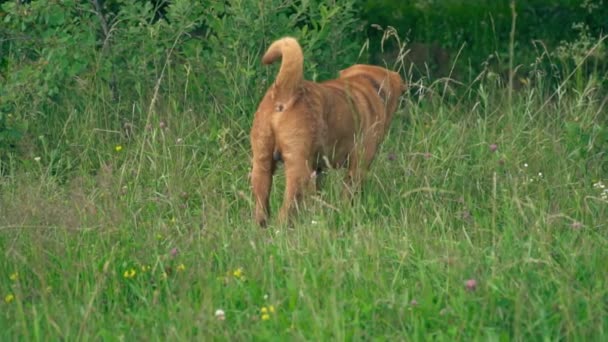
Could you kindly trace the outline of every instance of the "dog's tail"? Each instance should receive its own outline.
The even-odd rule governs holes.
[[[284,37],[272,43],[266,52],[262,59],[262,63],[267,65],[273,63],[282,57],[282,61],[280,69],[275,81],[275,88],[278,93],[277,97],[287,100],[292,98],[300,87],[303,80],[303,55],[301,47],[295,38],[289,37]]]

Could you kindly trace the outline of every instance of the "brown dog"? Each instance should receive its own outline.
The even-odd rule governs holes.
[[[274,83],[268,90],[256,111],[251,134],[253,161],[251,178],[255,203],[255,219],[262,227],[266,224],[269,214],[269,197],[273,175],[279,155],[285,164],[286,186],[283,203],[279,216],[279,221],[284,222],[295,208],[305,191],[315,187],[312,177],[314,171],[322,170],[326,165],[334,167],[348,166],[348,183],[355,186],[359,184],[387,130],[405,86],[399,74],[380,67],[368,65],[355,65],[341,71],[339,78],[320,83],[303,80],[303,54],[300,46],[294,38],[287,37],[275,41],[268,49],[262,60],[263,64],[271,64],[282,57],[281,67]]]

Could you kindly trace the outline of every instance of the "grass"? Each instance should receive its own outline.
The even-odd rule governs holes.
[[[0,180],[0,333],[3,340],[88,340],[92,339],[163,340],[217,339],[222,340],[429,340],[606,340],[608,333],[608,202],[599,183],[607,184],[606,157],[601,145],[605,128],[605,95],[590,89],[578,92],[571,88],[550,100],[540,87],[522,90],[508,103],[505,89],[475,87],[470,100],[405,97],[361,194],[350,204],[340,199],[342,172],[328,173],[321,195],[309,201],[293,228],[273,226],[261,230],[251,221],[252,203],[248,182],[250,118],[240,115],[239,103],[209,110],[203,117],[195,106],[198,100],[168,96],[155,107],[142,100],[135,108],[157,108],[138,115],[149,118],[131,135],[98,129],[97,114],[107,104],[91,101],[70,125],[50,129],[63,133],[64,147],[25,158],[21,168]],[[272,204],[276,214],[283,182],[279,171]]]

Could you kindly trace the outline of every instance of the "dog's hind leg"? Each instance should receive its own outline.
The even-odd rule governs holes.
[[[255,204],[255,221],[262,227],[266,226],[270,212],[269,199],[272,182],[272,177],[276,167],[276,161],[273,157],[275,147],[274,138],[269,126],[260,124],[260,120],[254,120],[254,129],[252,130],[251,141],[253,153],[253,165],[251,175],[251,181]]]
[[[258,224],[263,227],[266,226],[268,217],[270,213],[269,198],[272,181],[272,175],[274,171],[274,163],[271,159],[267,161],[254,161],[252,172],[252,177],[251,181],[255,200],[255,219]]]
[[[286,186],[283,203],[279,215],[279,220],[282,224],[287,222],[292,212],[297,209],[305,192],[314,189],[315,186],[311,183],[312,170],[307,159],[304,157],[290,158],[290,156],[283,156],[285,164]]]

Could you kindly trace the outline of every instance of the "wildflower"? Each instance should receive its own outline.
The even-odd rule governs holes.
[[[186,268],[184,264],[182,263],[177,266],[177,270],[178,272],[180,271],[184,271]]]
[[[470,291],[475,291],[477,287],[477,281],[474,279],[470,279],[466,281],[465,284],[466,289]]]
[[[142,273],[143,273],[147,272],[150,268],[150,266],[146,265],[141,265],[141,269]]]
[[[9,279],[13,281],[19,280],[18,279],[19,275],[18,272],[13,272],[15,273],[10,274]]]
[[[215,316],[217,320],[224,321],[225,319],[225,314],[224,310],[220,309],[217,309],[215,312]]]
[[[498,145],[496,144],[493,144],[489,145],[489,148],[491,152],[495,152],[498,148]]]
[[[9,294],[4,297],[5,304],[6,302],[7,304],[12,302],[15,298],[13,294]]]
[[[41,158],[42,157],[36,156],[38,157],[34,157],[34,159],[36,162],[40,162]]]
[[[123,147],[120,145],[116,145],[115,147],[115,151],[118,152],[122,151]]]
[[[389,153],[387,157],[387,158],[389,161],[393,161],[396,160],[396,155],[393,153]]]
[[[418,304],[417,300],[413,299],[410,301],[410,306],[414,307],[418,306]]]
[[[127,270],[123,273],[123,277],[127,279],[129,279],[135,277],[136,273],[136,270],[134,268],[130,268],[132,269]]]
[[[179,252],[178,248],[175,247],[171,249],[170,253],[171,257],[176,257],[179,253]]]
[[[232,274],[233,274],[234,277],[238,279],[242,279],[244,277],[244,273],[242,268],[238,267],[240,268],[235,269]]]
[[[523,164],[524,168],[527,168],[529,166],[527,165],[529,164],[525,163]]]
[[[176,144],[182,144],[183,143],[183,139],[182,138],[178,138],[176,141]]]
[[[271,314],[273,314],[275,313],[275,309],[273,305],[269,305],[268,307],[264,306],[260,309],[261,319],[264,321],[269,320],[271,316]]]
[[[578,230],[582,228],[583,226],[583,224],[581,222],[575,221],[571,223],[570,227],[574,230]]]
[[[164,121],[160,121],[159,126],[161,129],[165,129],[167,126],[166,122]]]

